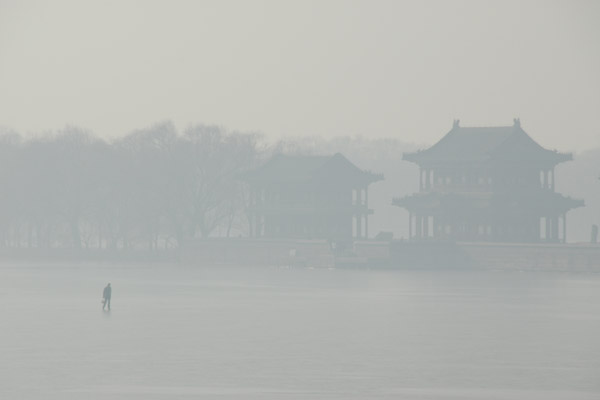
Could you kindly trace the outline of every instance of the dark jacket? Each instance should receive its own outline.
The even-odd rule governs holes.
[[[103,298],[106,299],[110,299],[111,297],[112,288],[109,286],[108,286],[104,288],[103,293]]]

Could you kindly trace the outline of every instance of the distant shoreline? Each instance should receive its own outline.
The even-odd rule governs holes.
[[[178,250],[129,250],[85,249],[48,249],[26,248],[17,249],[13,248],[6,249],[0,249],[0,263],[13,262],[46,262],[51,263],[62,262],[66,263],[77,262],[117,262],[136,263],[140,262],[157,263],[169,262],[171,263],[179,261]]]
[[[462,269],[510,271],[572,272],[600,273],[600,246],[587,243],[554,244],[534,243],[478,243],[408,242],[398,241],[388,242],[366,241],[354,242],[352,254],[335,254],[326,241],[260,240],[208,240],[196,240],[180,249],[159,250],[137,249],[74,249],[6,248],[0,249],[0,265],[33,263],[50,265],[88,263],[133,265],[140,264],[164,264],[208,268],[224,268],[239,267],[243,268],[266,267],[320,269],[440,270],[458,270]]]

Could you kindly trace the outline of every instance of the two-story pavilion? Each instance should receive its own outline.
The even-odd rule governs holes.
[[[340,153],[330,156],[308,156],[276,155],[261,167],[246,174],[243,179],[250,185],[251,198],[248,210],[250,218],[250,235],[256,237],[347,240],[368,237],[368,217],[373,211],[368,208],[368,187],[371,183],[383,179],[383,175],[364,171],[354,165]]]
[[[572,154],[548,150],[536,143],[521,127],[519,119],[515,119],[513,126],[491,127],[460,127],[458,119],[454,123],[453,128],[437,143],[428,149],[404,154],[403,159],[417,164],[420,168],[420,191],[410,196],[394,199],[393,204],[409,210],[409,236],[415,240],[430,239],[469,241],[522,242],[565,242],[567,225],[566,215],[568,210],[585,205],[583,200],[572,199],[555,192],[555,166],[562,162],[572,160]]]

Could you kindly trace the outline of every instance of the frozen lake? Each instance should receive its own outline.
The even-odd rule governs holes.
[[[600,399],[600,275],[467,271],[442,272],[257,269],[200,269],[178,266],[53,265],[0,265],[0,293],[2,320],[0,335],[0,399],[373,399]],[[108,281],[113,285],[112,312],[101,311],[101,291]]]

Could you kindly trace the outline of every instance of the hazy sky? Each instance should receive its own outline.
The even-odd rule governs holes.
[[[358,135],[395,138],[425,144],[435,142],[451,128],[453,118],[460,118],[462,125],[508,125],[518,115],[525,130],[545,147],[571,151],[600,146],[600,2],[588,1],[296,1],[62,1],[0,1],[0,125],[25,133],[61,128],[68,123],[84,127],[106,138],[116,137],[165,119],[172,119],[181,130],[192,122],[215,123],[231,129],[260,131],[271,138],[293,135]]]

